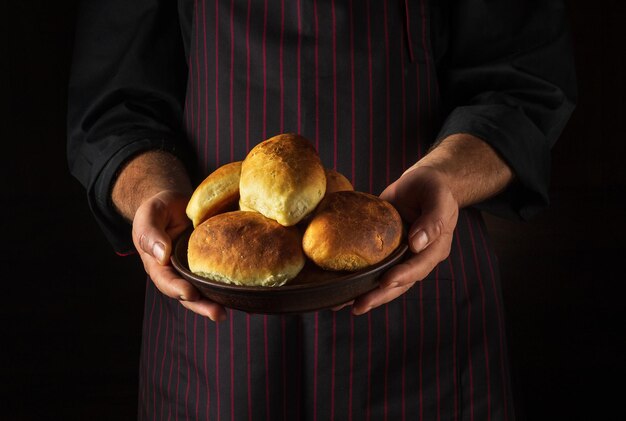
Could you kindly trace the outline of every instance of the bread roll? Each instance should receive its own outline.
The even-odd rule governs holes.
[[[239,200],[239,210],[244,211],[256,212],[256,210],[249,208]]]
[[[351,183],[344,175],[337,171],[329,168],[325,168],[326,182],[326,194],[332,193],[338,191],[350,191],[355,190]]]
[[[285,227],[257,212],[234,211],[216,215],[201,224],[192,232],[188,245],[188,261],[190,270],[198,275],[221,282],[249,286],[280,286],[297,276],[304,265],[305,259],[301,246],[301,235],[295,227]]]
[[[236,207],[239,196],[239,185],[242,161],[237,161],[221,166],[208,176],[196,189],[191,197],[186,209],[186,214],[192,221],[194,228],[210,217],[226,210],[232,207]]]
[[[380,262],[399,246],[402,233],[402,223],[400,215],[391,204],[375,196],[365,193],[353,191],[341,191],[326,195],[313,216],[304,234],[302,243],[305,254],[315,263],[323,269],[341,271],[356,271]]]
[[[309,141],[296,134],[282,134],[264,141],[254,147],[248,154],[242,164],[240,186],[240,200],[244,207],[255,210],[285,226],[294,225],[314,210],[325,194],[326,180],[324,169],[316,151]]]

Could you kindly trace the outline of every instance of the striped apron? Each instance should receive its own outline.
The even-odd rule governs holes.
[[[427,278],[395,300],[362,316],[353,316],[348,308],[335,312],[328,310],[297,315],[255,315],[229,309],[227,321],[217,324],[183,308],[178,302],[159,293],[150,281],[147,286],[140,373],[139,419],[214,420],[514,420],[508,368],[501,292],[495,258],[478,211],[461,210],[449,258],[437,266]],[[357,190],[378,194],[423,155],[434,139],[439,119],[437,82],[430,48],[427,0],[399,1],[365,0],[190,0],[189,69],[185,113],[186,134],[197,155],[199,171],[204,176],[220,165],[244,158],[250,148],[274,134],[297,131],[315,143],[324,165],[336,169],[351,179]]]

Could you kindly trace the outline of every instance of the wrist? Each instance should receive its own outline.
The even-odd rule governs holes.
[[[442,181],[447,187],[460,207],[465,207],[487,199],[503,191],[513,179],[513,174],[510,168],[498,154],[483,140],[468,134],[457,134],[445,138],[426,155],[412,167],[408,171],[420,168],[427,168],[436,172]]]
[[[111,198],[116,211],[128,220],[132,221],[137,210],[145,201],[158,195],[175,195],[189,198],[193,191],[191,183],[183,164],[175,157],[168,153],[160,151],[147,151],[133,158],[123,167],[114,183],[111,193]]]

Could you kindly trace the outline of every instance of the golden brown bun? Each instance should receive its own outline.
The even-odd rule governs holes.
[[[375,196],[366,193],[353,191],[342,191],[328,194],[318,207],[303,236],[303,247],[305,254],[322,269],[355,271],[375,264],[381,261],[400,245],[402,230],[401,216],[391,204]]]
[[[315,148],[304,138],[295,134],[282,134],[264,141],[254,147],[248,154],[242,164],[240,186],[240,201],[246,208],[253,209],[285,226],[294,225],[314,210],[325,194],[326,184],[325,172]]]
[[[296,277],[304,265],[305,259],[301,247],[301,235],[295,227],[285,227],[256,212],[233,211],[216,215],[198,226],[191,234],[188,246],[188,261],[190,270],[198,275],[222,282],[250,286],[279,286]]]
[[[236,207],[239,196],[239,185],[242,161],[237,161],[221,166],[212,173],[197,187],[189,201],[186,210],[187,215],[195,227],[212,216],[224,211],[232,207]]]
[[[351,183],[344,175],[337,171],[329,168],[325,168],[326,182],[326,194],[332,193],[338,191],[353,191],[354,189]]]

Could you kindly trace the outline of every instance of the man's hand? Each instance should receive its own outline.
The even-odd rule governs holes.
[[[396,298],[405,292],[418,281],[423,280],[435,267],[438,263],[446,259],[450,253],[453,235],[457,222],[459,209],[486,199],[502,191],[513,180],[513,174],[510,168],[490,146],[482,140],[467,134],[456,134],[445,139],[399,178],[382,192],[381,197],[394,205],[405,221],[411,224],[408,234],[408,242],[412,255],[405,261],[393,267],[382,276],[379,288],[356,299],[353,305],[353,314],[362,314]]]
[[[216,321],[225,320],[226,314],[224,307],[202,297],[194,287],[179,276],[170,264],[170,257],[172,249],[172,242],[191,224],[185,213],[187,203],[192,191],[192,187],[184,167],[175,157],[165,152],[149,151],[135,157],[124,167],[113,186],[112,199],[117,211],[132,223],[132,235],[134,244],[142,260],[145,269],[157,288],[166,296],[179,300],[182,305],[188,309]]]
[[[188,201],[188,196],[172,191],[163,191],[144,201],[137,210],[133,222],[132,237],[145,269],[157,288],[166,296],[179,300],[182,305],[188,309],[216,321],[225,319],[225,310],[220,306],[202,297],[194,287],[185,280],[180,277],[170,264],[170,257],[172,250],[172,242],[191,224],[184,211]]]
[[[411,224],[408,234],[408,244],[412,255],[406,260],[387,271],[380,280],[381,287],[358,298],[353,305],[353,314],[361,314],[390,301],[403,294],[417,282],[425,278],[438,263],[446,259],[450,252],[453,234],[458,218],[459,206],[445,181],[445,176],[436,169],[424,166],[409,170],[383,191],[380,197],[394,205],[404,220]]]

